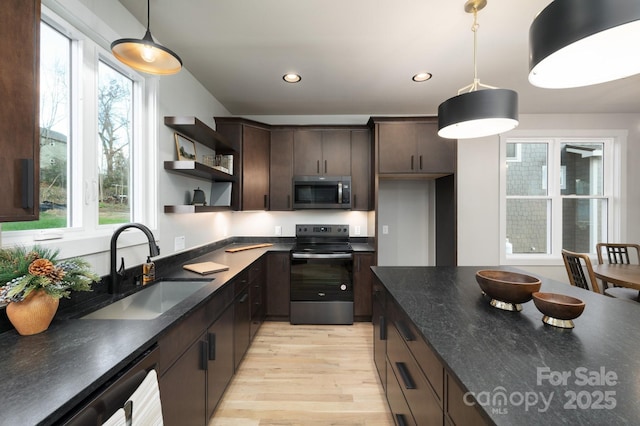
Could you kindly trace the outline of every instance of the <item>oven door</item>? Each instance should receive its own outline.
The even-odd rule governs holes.
[[[353,269],[352,253],[321,254],[317,253],[300,253],[292,252],[291,257],[291,286],[290,291],[291,301],[353,301],[353,285],[352,281]]]

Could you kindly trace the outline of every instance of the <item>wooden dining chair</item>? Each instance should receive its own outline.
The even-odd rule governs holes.
[[[566,270],[569,278],[570,284],[588,290],[600,293],[600,291],[592,266],[590,258],[587,254],[577,253],[563,249],[562,254]]]
[[[599,243],[595,245],[599,264],[604,264],[604,258],[603,253],[606,253],[607,261],[610,264],[621,264],[640,263],[640,245],[629,243]],[[630,299],[636,301],[640,301],[640,291],[629,288],[610,286],[608,282],[602,280],[604,294],[613,297],[626,299]],[[635,258],[632,256],[635,252]]]

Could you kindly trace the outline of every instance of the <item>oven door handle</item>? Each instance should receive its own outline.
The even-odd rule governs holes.
[[[291,255],[292,259],[352,259],[353,255],[350,253],[292,253]]]

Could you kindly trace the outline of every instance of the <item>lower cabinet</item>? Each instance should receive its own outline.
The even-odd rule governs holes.
[[[374,277],[372,289],[372,320],[374,328],[373,345],[373,355],[376,367],[386,393],[387,400],[396,425],[425,425],[476,426],[492,424],[477,407],[465,403],[465,389],[443,364],[413,323],[398,305],[379,280]]]
[[[248,349],[250,344],[251,314],[251,308],[248,283],[246,278],[240,281],[246,283],[234,300],[234,325],[233,329],[234,339],[234,367],[237,370],[245,353]]]
[[[255,335],[265,319],[264,293],[265,289],[265,274],[266,270],[265,266],[265,262],[262,257],[253,263],[249,270],[249,292],[251,317],[250,330],[250,340],[252,341]]]
[[[207,331],[207,356],[208,360],[207,365],[206,390],[206,404],[207,410],[206,419],[210,419],[223,395],[234,374],[235,370],[233,348],[233,334],[234,312],[233,307],[229,306],[223,314]]]
[[[374,263],[374,253],[354,253],[353,277],[354,299],[354,319],[357,321],[370,321],[372,314],[372,285],[373,275],[370,268]]]
[[[289,320],[290,308],[290,261],[289,252],[272,252],[267,254],[266,263],[267,272],[265,298],[266,296],[266,317],[270,319],[279,320]]]
[[[373,337],[373,351],[374,361],[379,377],[384,388],[387,388],[387,363],[386,359],[387,343],[387,325],[385,309],[386,303],[386,291],[382,285],[378,280],[374,280],[373,284],[372,299],[372,311]]]

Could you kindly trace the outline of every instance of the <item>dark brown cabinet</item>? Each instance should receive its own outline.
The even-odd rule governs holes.
[[[375,128],[378,146],[378,174],[424,174],[445,175],[455,173],[455,141],[441,138],[437,134],[437,118],[428,117],[415,122],[410,119],[394,121],[390,119],[380,120],[372,119],[375,124]]]
[[[354,299],[354,319],[358,321],[370,321],[372,317],[372,285],[373,275],[370,267],[374,265],[374,253],[354,253],[353,277]]]
[[[273,129],[271,132],[271,143],[270,148],[269,209],[275,211],[281,211],[292,210],[292,193],[293,161],[293,129]]]
[[[372,151],[372,144],[371,135],[369,130],[351,130],[351,169],[352,185],[351,189],[352,199],[352,210],[365,211],[373,210],[373,196]]]
[[[239,210],[267,210],[269,201],[270,130],[268,126],[249,120],[224,117],[215,117],[218,132],[228,139],[238,154],[234,159],[234,172],[238,180],[233,184],[236,190],[232,191],[232,204]]]
[[[225,311],[214,323],[207,331],[206,339],[208,363],[206,381],[206,402],[207,412],[206,419],[210,419],[216,408],[233,376],[234,372],[233,341],[233,330],[234,312],[232,307],[228,307]]]
[[[245,270],[234,281],[234,286],[236,289],[236,297],[234,301],[234,359],[236,372],[250,344],[251,316],[251,306],[248,282],[248,274]]]
[[[386,291],[384,287],[378,280],[374,278],[372,286],[372,310],[373,338],[373,353],[374,361],[379,377],[384,388],[387,389],[387,370],[386,351],[387,331],[386,308]]]
[[[265,318],[264,294],[265,290],[265,276],[266,272],[265,261],[263,257],[261,257],[252,264],[248,274],[251,317],[250,332],[250,340],[252,341],[255,335],[262,324]]]
[[[299,129],[294,131],[294,175],[313,175],[346,176],[351,175],[351,132],[347,129],[303,130]]]
[[[39,216],[39,149],[40,145],[39,114],[39,54],[40,32],[40,0],[8,0],[3,2],[0,14],[0,52],[2,52],[2,83],[0,87],[0,145],[2,152],[0,159],[0,177],[2,181],[0,188],[0,222],[37,220]]]
[[[266,297],[266,315],[268,319],[283,320],[288,320],[290,312],[290,260],[288,252],[273,252],[267,254],[267,264]]]

